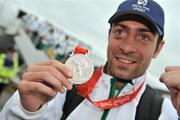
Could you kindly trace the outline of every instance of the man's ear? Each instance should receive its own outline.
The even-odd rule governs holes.
[[[156,48],[155,52],[154,53],[153,58],[156,58],[159,54],[165,43],[164,39],[163,41],[162,39]]]

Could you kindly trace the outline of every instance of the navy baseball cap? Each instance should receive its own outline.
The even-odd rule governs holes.
[[[164,34],[164,12],[162,8],[159,4],[152,0],[127,0],[123,2],[119,5],[119,6],[117,10],[114,15],[110,18],[108,22],[111,24],[119,21],[131,19],[136,20],[143,23],[149,27],[151,30],[151,28],[155,30],[162,38]]]

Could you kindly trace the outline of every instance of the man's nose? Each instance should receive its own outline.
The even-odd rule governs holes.
[[[135,38],[136,40],[135,36],[131,35],[127,35],[126,39],[125,37],[121,45],[120,44],[120,48],[125,54],[132,53],[136,52],[136,47],[135,49],[136,44],[135,41],[136,43]]]

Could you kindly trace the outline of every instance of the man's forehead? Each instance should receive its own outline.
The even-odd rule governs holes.
[[[140,22],[131,20],[124,20],[126,21],[121,21],[113,24],[113,26],[117,26],[128,27],[137,27],[141,29],[146,29],[150,31],[150,29],[144,24]]]
[[[120,20],[113,23],[112,22],[112,27],[115,26],[128,26],[126,27],[130,26],[134,26],[132,25],[137,26],[139,26],[140,29],[143,29],[149,31],[153,34],[155,34],[153,35],[157,34],[156,30],[155,30],[153,26],[152,28],[152,25],[148,23],[141,20],[130,20],[126,19],[128,20]]]

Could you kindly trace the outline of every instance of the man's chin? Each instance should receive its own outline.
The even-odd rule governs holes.
[[[119,73],[113,75],[115,78],[127,81],[131,81],[134,77],[130,74],[124,74],[120,73],[118,74]],[[127,73],[127,72],[126,71],[126,73]]]
[[[116,78],[117,83],[118,82],[125,83],[131,83],[132,81],[132,79],[122,79]]]

